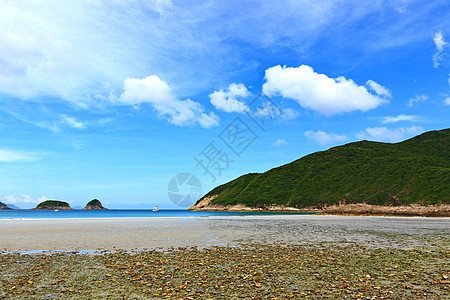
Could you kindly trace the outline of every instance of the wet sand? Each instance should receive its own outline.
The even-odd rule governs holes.
[[[418,247],[447,247],[450,243],[450,220],[446,218],[419,218],[360,216],[284,215],[273,216],[200,217],[192,218],[126,218],[104,219],[64,219],[42,220],[0,220],[0,251],[65,250],[94,250],[98,249],[113,250],[135,250],[176,247],[197,246],[201,247],[218,245],[265,244],[277,243],[295,245],[341,245],[354,244],[371,247],[371,246],[387,248],[392,247],[407,249]]]

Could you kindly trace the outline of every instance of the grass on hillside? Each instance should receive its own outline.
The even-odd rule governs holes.
[[[365,203],[377,205],[404,205],[413,203],[428,204],[450,203],[450,169],[448,164],[450,160],[450,128],[445,130],[429,132],[403,142],[394,144],[364,141],[352,143],[311,154],[293,162],[260,174],[255,173],[247,174],[212,190],[204,197],[218,195],[210,204],[221,205],[232,205],[241,204],[253,207],[262,207],[274,204],[302,208],[311,206],[316,207],[336,204],[343,200],[347,203]]]

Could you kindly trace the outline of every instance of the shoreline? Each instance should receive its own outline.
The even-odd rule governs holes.
[[[132,251],[136,250],[190,246],[205,247],[230,245],[234,246],[247,243],[258,243],[263,244],[272,243],[321,245],[330,243],[341,244],[355,243],[368,246],[377,245],[377,247],[400,247],[407,248],[425,243],[431,237],[441,240],[443,244],[448,244],[449,228],[450,223],[448,218],[427,218],[422,217],[400,218],[393,216],[356,216],[303,214],[259,215],[159,218],[146,217],[130,218],[53,219],[0,220],[0,235],[2,239],[0,250],[18,252],[38,250],[108,250],[115,251],[119,249]]]
[[[446,218],[450,217],[450,204],[445,204],[425,206],[415,204],[404,206],[388,206],[372,205],[363,203],[357,204],[348,204],[328,206],[323,208],[306,208],[300,209],[292,207],[278,206],[268,206],[261,208],[255,208],[242,205],[231,205],[227,206],[209,205],[211,199],[207,199],[189,208],[188,211],[203,211],[226,212],[275,212],[298,213],[326,215],[364,216],[420,217],[442,217]]]

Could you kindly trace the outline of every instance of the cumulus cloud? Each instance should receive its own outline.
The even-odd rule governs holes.
[[[383,117],[381,122],[384,124],[393,123],[403,121],[407,121],[416,122],[421,120],[420,116],[410,115],[401,114],[397,116],[389,116]]]
[[[444,101],[444,102],[446,105],[450,105],[450,97],[447,97]]]
[[[401,127],[403,128],[391,129],[384,127],[379,127],[367,128],[363,131],[357,134],[358,139],[363,139],[375,141],[390,142],[398,142],[414,136],[420,134],[424,132],[424,128],[420,126],[416,126],[412,126],[407,128]]]
[[[272,145],[272,146],[277,147],[283,146],[284,145],[288,145],[288,142],[284,139],[277,139]]]
[[[136,106],[145,103],[151,104],[160,117],[166,119],[171,123],[180,126],[182,126],[194,123],[199,123],[202,127],[207,128],[219,125],[219,117],[213,113],[208,114],[204,112],[204,108],[198,103],[189,99],[185,100],[178,100],[173,94],[168,84],[156,75],[152,75],[141,79],[137,78],[127,78],[124,82],[123,92],[117,100],[120,104]]]
[[[407,106],[412,107],[414,104],[428,100],[428,96],[426,95],[417,95],[413,98],[409,99],[408,104],[407,102]]]
[[[329,144],[336,142],[342,142],[346,140],[348,138],[344,135],[340,135],[333,133],[328,133],[318,130],[320,131],[306,131],[304,134],[307,138],[316,142],[322,145]]]
[[[201,127],[202,126],[204,128],[209,128],[214,126],[218,126],[219,124],[220,119],[217,115],[212,112],[208,114],[204,113],[203,112],[197,120]]]
[[[244,98],[249,97],[250,93],[247,89],[244,84],[239,84],[233,83],[229,85],[228,89],[224,91],[223,89],[216,91],[209,95],[211,104],[213,104],[216,109],[224,111],[229,113],[233,112],[244,113],[248,109],[247,105],[243,102],[239,101],[238,98]]]
[[[372,80],[368,80],[366,83],[366,85],[378,95],[380,96],[384,96],[390,98],[391,96],[391,94],[389,90],[383,86]]]
[[[22,151],[8,150],[4,149],[0,149],[0,162],[27,162],[34,161],[40,159],[35,154]]]
[[[433,40],[436,47],[436,52],[433,56],[433,66],[434,68],[438,68],[442,60],[442,56],[444,49],[444,48],[447,44],[447,43],[444,39],[444,37],[441,31],[439,31],[435,33]]]
[[[344,77],[330,78],[327,75],[316,73],[311,66],[303,65],[296,67],[282,67],[279,65],[267,69],[265,73],[265,78],[266,82],[263,85],[263,92],[269,96],[277,95],[297,101],[302,107],[314,110],[327,115],[332,115],[356,110],[365,111],[378,107],[383,103],[387,102],[386,97],[382,97],[378,94],[371,94],[366,87],[358,85],[352,80]],[[371,81],[370,89],[376,89],[381,93],[387,93],[388,90],[375,82]]]

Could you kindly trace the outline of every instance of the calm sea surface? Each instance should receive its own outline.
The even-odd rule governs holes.
[[[306,214],[304,213],[298,213],[262,212],[196,212],[184,210],[166,210],[162,209],[158,212],[154,212],[151,210],[126,210],[113,209],[109,210],[62,210],[58,211],[48,210],[0,210],[0,219],[59,219],[64,218],[71,219],[94,218],[122,218],[139,217],[190,217],[223,216],[256,215],[298,214]]]

